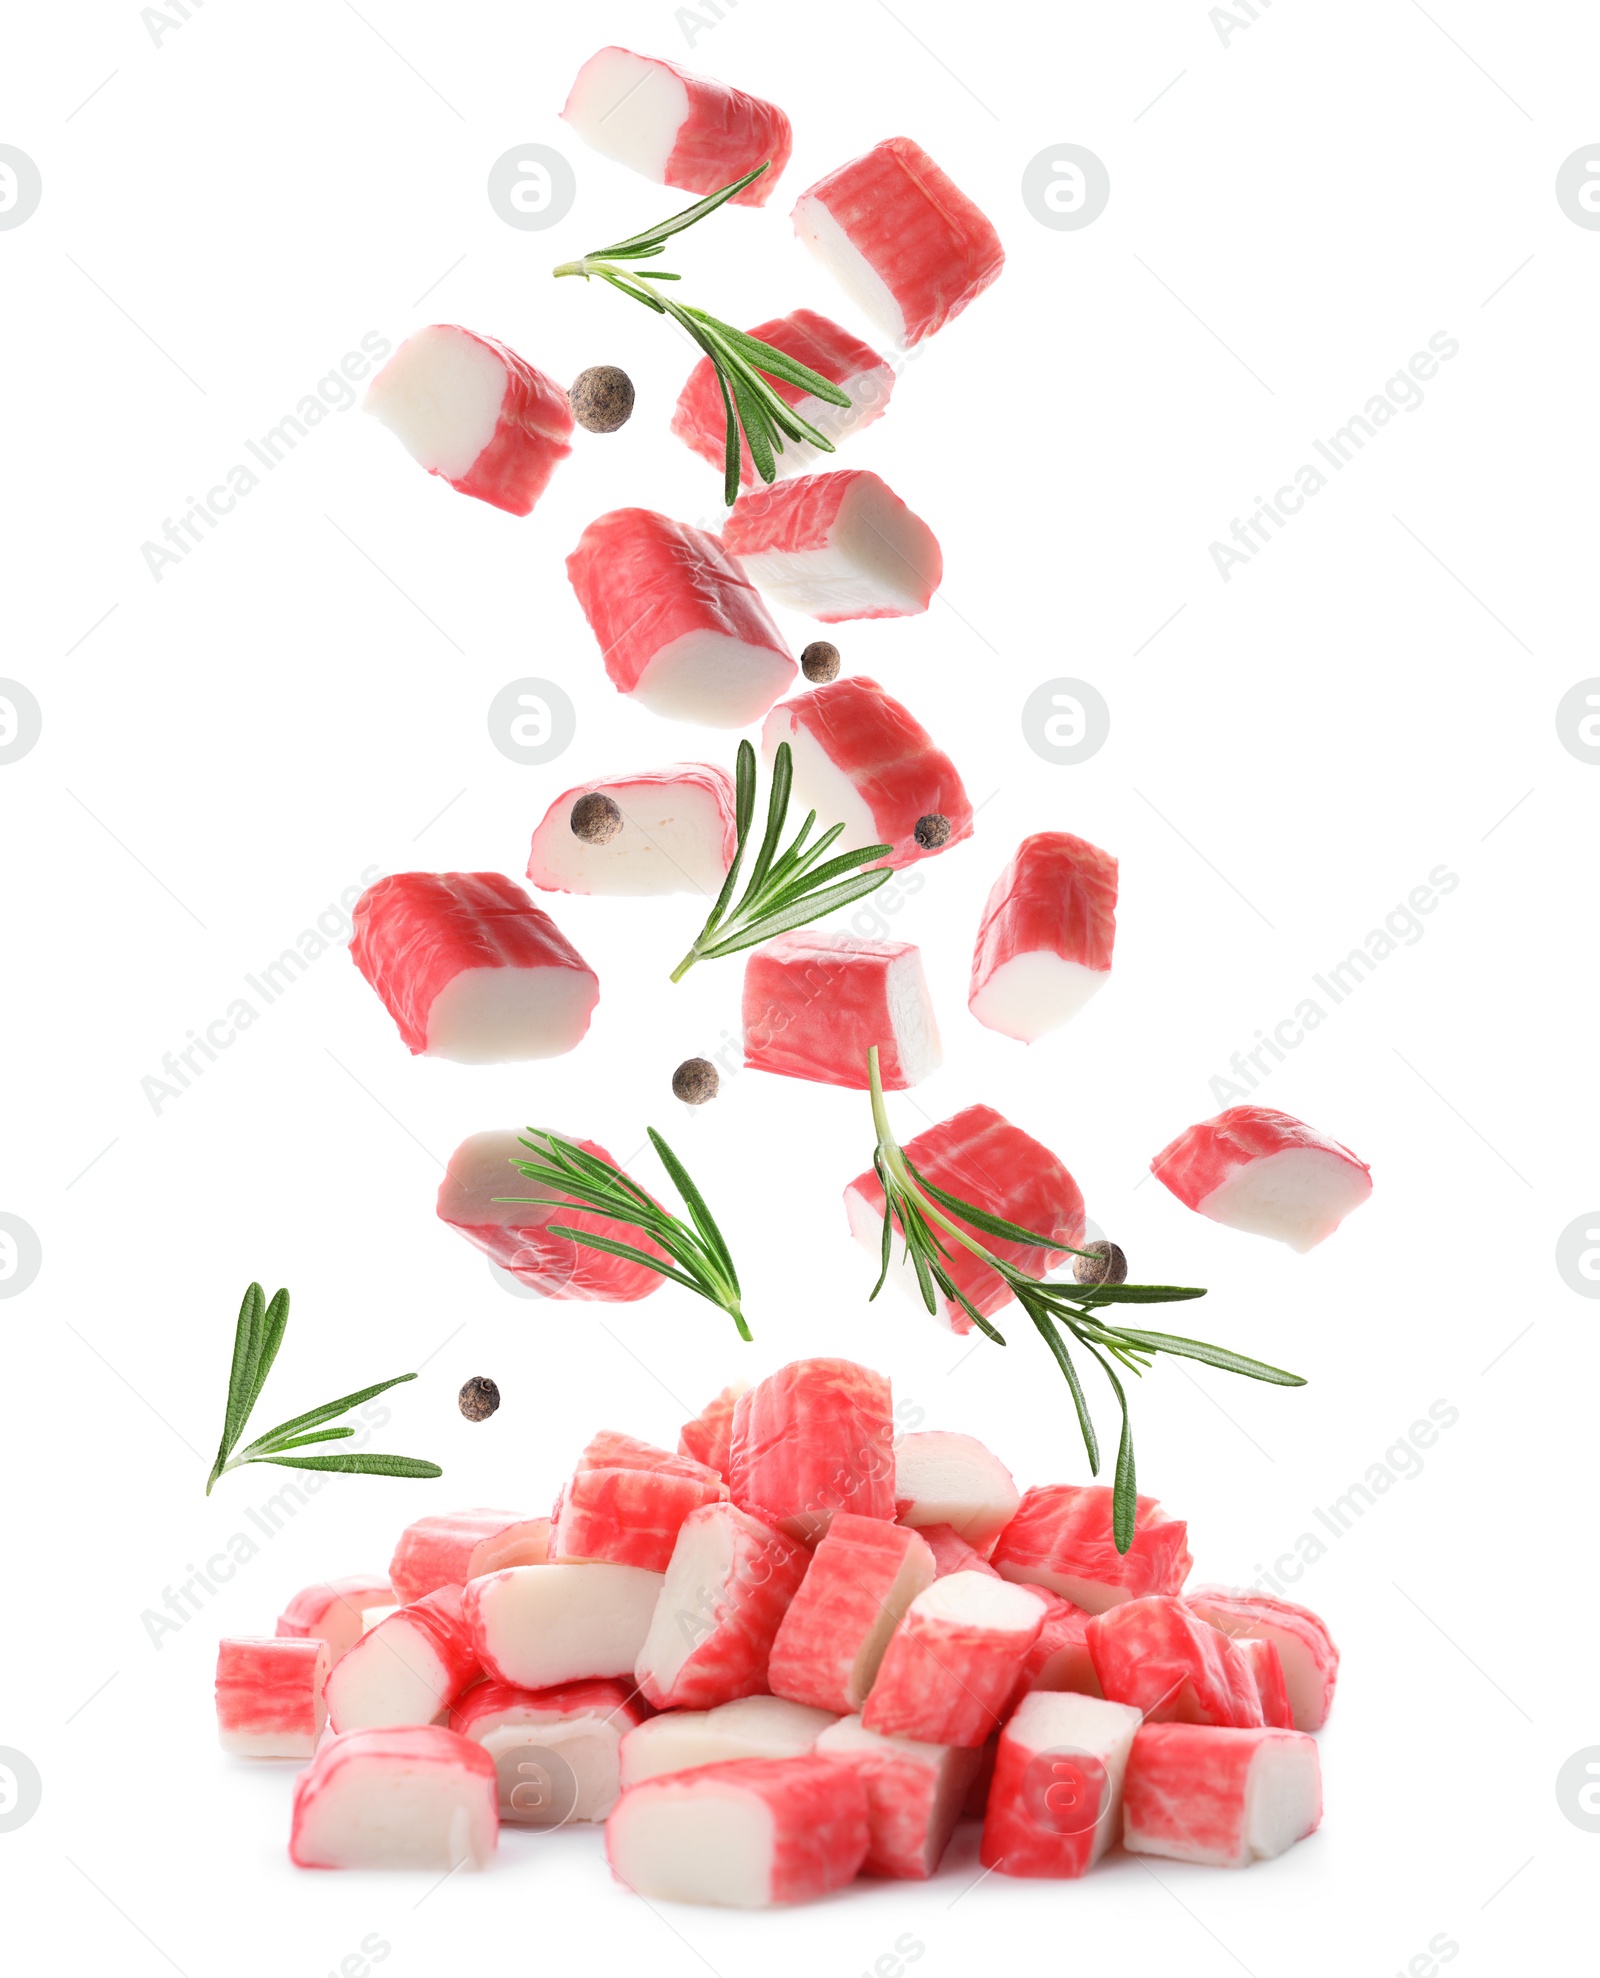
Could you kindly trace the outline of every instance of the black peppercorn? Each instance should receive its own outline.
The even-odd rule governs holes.
[[[461,1387],[458,1397],[459,1410],[465,1418],[474,1422],[485,1420],[499,1408],[501,1396],[497,1385],[492,1379],[481,1376],[473,1376]]]
[[[628,375],[615,365],[601,365],[585,369],[575,380],[568,393],[571,408],[577,423],[589,431],[602,434],[615,431],[628,421],[634,407],[634,387]]]
[[[828,683],[839,675],[841,662],[838,648],[829,641],[814,641],[806,646],[801,656],[801,668],[806,679],[814,683]]]
[[[1087,1285],[1102,1284],[1120,1284],[1126,1281],[1128,1269],[1125,1253],[1117,1244],[1101,1239],[1088,1242],[1082,1247],[1089,1254],[1076,1256],[1074,1260],[1074,1277],[1078,1283]]]
[[[570,823],[573,834],[586,843],[600,845],[608,843],[618,835],[624,824],[623,814],[614,800],[600,792],[591,792],[581,797],[574,803],[570,816]]]
[[[717,1096],[720,1082],[716,1066],[709,1060],[701,1056],[685,1060],[674,1072],[671,1083],[674,1095],[685,1104],[697,1106],[707,1103]]]
[[[941,813],[930,813],[919,818],[913,833],[916,843],[925,850],[939,849],[949,841],[952,829],[949,819]]]

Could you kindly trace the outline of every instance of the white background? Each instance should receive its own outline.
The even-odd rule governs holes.
[[[5,1434],[0,1739],[39,1766],[44,1804],[0,1845],[16,1967],[205,1975],[333,1971],[375,1932],[396,1975],[459,1966],[893,1975],[899,1938],[931,1974],[996,1962],[1204,1974],[1399,1972],[1441,1934],[1463,1974],[1568,1964],[1589,1936],[1577,1898],[1600,1845],[1557,1807],[1557,1768],[1596,1741],[1591,1457],[1596,1313],[1556,1273],[1556,1237],[1600,1197],[1592,1134],[1594,770],[1561,748],[1553,713],[1593,660],[1594,300],[1600,242],[1557,207],[1556,168],[1595,132],[1600,29],[1585,9],[1280,1],[1225,39],[1198,0],[1101,9],[742,5],[696,39],[667,5],[257,8],[216,0],[155,39],[132,3],[19,14],[6,29],[0,136],[38,161],[44,202],[0,243],[6,350],[0,514],[11,625],[0,670],[37,694],[44,738],[1,776],[7,946],[1,1207],[39,1232],[43,1271],[0,1315]],[[1026,1484],[1086,1475],[1065,1395],[1035,1341],[968,1349],[869,1286],[838,1199],[871,1150],[864,1098],[745,1073],[698,1116],[671,1100],[670,1069],[737,1025],[738,962],[665,981],[698,922],[694,901],[555,903],[604,988],[589,1040],[564,1062],[485,1070],[414,1060],[337,946],[159,1115],[140,1084],[368,868],[523,868],[531,825],[569,783],[686,755],[731,760],[732,737],[666,726],[610,690],[561,565],[591,515],[634,502],[696,520],[716,513],[716,477],[666,432],[688,353],[621,296],[548,280],[549,265],[672,211],[678,197],[588,153],[556,116],[577,64],[605,39],[679,59],[783,103],[796,154],[768,210],[723,214],[682,244],[691,297],[743,323],[807,303],[867,330],[786,223],[796,192],[885,135],[914,135],[995,220],[1009,254],[1001,282],[919,355],[849,462],[879,469],[941,536],[948,581],[926,618],[840,628],[847,668],[881,678],[955,755],[981,817],[893,923],[923,947],[947,1044],[945,1069],[892,1107],[905,1131],[984,1099],[1058,1150],[1141,1276],[1207,1284],[1203,1333],[1306,1373],[1295,1394],[1159,1364],[1135,1396],[1142,1485],[1188,1519],[1198,1577],[1251,1580],[1403,1439],[1437,1401],[1460,1417],[1299,1581],[1345,1652],[1320,1835],[1277,1863],[1234,1875],[1116,1857],[1079,1885],[981,1882],[968,1826],[931,1886],[870,1884],[786,1918],[650,1909],[611,1883],[593,1832],[507,1836],[494,1872],[451,1880],[295,1873],[285,1858],[291,1767],[222,1760],[209,1697],[217,1636],[264,1631],[300,1583],[382,1562],[411,1516],[483,1501],[541,1511],[595,1427],[664,1439],[727,1378],[840,1351],[890,1371],[900,1400],[988,1440]],[[625,432],[581,442],[527,521],[453,495],[354,410],[332,416],[161,583],[139,550],[360,342],[440,319],[498,334],[562,381],[590,362],[624,363],[640,394]],[[755,1345],[672,1286],[633,1309],[514,1300],[431,1212],[443,1158],[468,1131],[539,1121],[587,1132],[625,1158],[661,1126],[718,1209],[745,1274]],[[1458,889],[1259,1089],[1372,1163],[1372,1202],[1308,1258],[1204,1223],[1144,1176],[1151,1153],[1218,1104],[1209,1084],[1441,863]],[[415,1365],[378,1444],[442,1462],[438,1484],[336,1478],[189,1622],[154,1646],[141,1620],[290,1473],[238,1472],[204,1498],[240,1290],[291,1286],[295,1316],[265,1404],[278,1414]],[[964,980],[978,906],[1019,836],[1069,827],[1120,856],[1123,888],[1114,983],[1069,1028],[1027,1052],[970,1021]],[[1222,582],[1207,549],[1442,330],[1460,353],[1270,547]],[[1110,743],[1082,768],[1051,768],[1022,743],[1021,702],[1057,674],[1091,679],[1112,707]],[[525,673],[566,683],[580,731],[559,764],[518,768],[489,744],[487,703]],[[513,232],[486,202],[488,166],[533,140],[572,160],[578,202],[550,233]],[[1048,231],[1022,205],[1023,166],[1066,140],[1106,160],[1111,205],[1083,232]],[[463,1423],[454,1390],[483,1371],[506,1397],[490,1424]]]

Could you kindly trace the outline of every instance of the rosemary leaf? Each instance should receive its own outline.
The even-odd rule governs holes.
[[[424,1460],[373,1452],[355,1452],[314,1456],[300,1456],[263,1454],[243,1459],[252,1462],[264,1462],[306,1470],[369,1475],[382,1475],[416,1479],[439,1478],[443,1473],[439,1465]]]
[[[417,1379],[416,1373],[406,1373],[374,1384],[332,1401],[283,1422],[254,1440],[247,1448],[253,1450],[333,1419],[349,1409],[393,1387]]]

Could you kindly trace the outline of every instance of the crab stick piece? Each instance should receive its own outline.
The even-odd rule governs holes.
[[[413,1603],[445,1586],[464,1586],[469,1579],[506,1566],[539,1563],[546,1557],[550,1520],[498,1510],[476,1509],[425,1517],[410,1524],[401,1534],[388,1570],[395,1597],[401,1605]]]
[[[490,1676],[519,1688],[538,1689],[594,1678],[630,1677],[647,1635],[663,1582],[661,1573],[611,1563],[555,1563],[506,1569],[471,1581],[464,1594],[464,1613],[475,1653]]]
[[[1225,1226],[1272,1238],[1303,1254],[1322,1242],[1372,1193],[1370,1168],[1341,1143],[1290,1115],[1262,1106],[1240,1105],[1188,1128],[1151,1160],[1151,1171],[1184,1205]]]
[[[1179,1593],[1191,1567],[1186,1522],[1169,1518],[1157,1500],[1141,1496],[1137,1500],[1134,1539],[1126,1554],[1116,1551],[1112,1525],[1112,1488],[1105,1486],[1051,1485],[1027,1491],[1018,1512],[998,1538],[991,1560],[1007,1579],[1045,1587],[1090,1614],[1098,1614],[1119,1603],[1151,1595]]]
[[[1133,1707],[1073,1693],[1037,1691],[1025,1696],[1000,1736],[986,1808],[980,1854],[981,1865],[1018,1878],[1074,1878],[1082,1876],[1121,1835],[1123,1782],[1141,1713]]]
[[[768,1680],[773,1694],[844,1714],[859,1711],[869,1695],[892,1633],[915,1598],[935,1582],[935,1564],[931,1550],[917,1532],[881,1520],[840,1512],[816,1547],[807,1571],[778,1628],[769,1659]]]
[[[1025,838],[989,894],[974,950],[968,1000],[973,1015],[990,1030],[1030,1043],[1069,1020],[1110,979],[1119,871],[1115,857],[1066,832],[1043,832]]]
[[[1317,1829],[1322,1811],[1319,1755],[1315,1741],[1306,1734],[1276,1728],[1222,1729],[1163,1722],[1144,1726],[1135,1737],[1124,1784],[1124,1845],[1132,1852],[1221,1867],[1241,1867],[1276,1856]]]
[[[841,1718],[817,1739],[817,1755],[850,1767],[866,1792],[870,1841],[862,1872],[887,1878],[923,1880],[935,1873],[981,1767],[982,1752],[880,1734],[866,1727],[859,1716]]]
[[[722,529],[722,542],[767,598],[824,623],[918,615],[925,612],[943,577],[942,553],[933,532],[878,475],[862,469],[815,473],[742,496]]]
[[[863,1518],[888,1520],[894,1517],[894,1458],[891,1390],[887,1378],[850,1360],[822,1358],[790,1362],[735,1402],[729,1474],[733,1502],[757,1517],[769,1519],[788,1535],[810,1545],[826,1530],[836,1511],[844,1510]]]
[[[620,1759],[623,1788],[647,1778],[721,1762],[749,1758],[786,1758],[810,1755],[823,1731],[838,1721],[837,1714],[770,1695],[753,1695],[700,1711],[675,1709],[650,1717],[623,1737]]]
[[[451,1715],[451,1728],[484,1748],[496,1765],[499,1819],[520,1826],[544,1827],[605,1820],[620,1794],[619,1754],[622,1738],[649,1715],[626,1682],[604,1680],[572,1683],[543,1689],[523,1689],[497,1682],[485,1682],[468,1691]]]
[[[312,1756],[326,1720],[324,1688],[332,1662],[326,1640],[273,1637],[258,1639],[223,1639],[218,1645],[215,1694],[219,1739],[223,1750],[238,1756],[269,1758]]]
[[[325,1640],[332,1660],[337,1660],[369,1626],[398,1603],[398,1597],[387,1577],[370,1572],[312,1585],[295,1594],[278,1619],[275,1632],[278,1637]]]
[[[732,203],[759,207],[767,201],[791,153],[790,121],[776,105],[712,79],[696,76],[668,60],[644,56],[615,45],[600,49],[578,70],[561,115],[593,150],[657,183],[708,196],[767,161],[771,169],[733,197]]]
[[[1197,1614],[1238,1641],[1261,1639],[1271,1642],[1278,1652],[1295,1729],[1310,1732],[1323,1728],[1333,1702],[1340,1657],[1324,1622],[1309,1609],[1258,1591],[1207,1585],[1194,1590],[1187,1598]]]
[[[463,1589],[447,1585],[394,1612],[364,1634],[331,1669],[326,1686],[328,1715],[334,1731],[428,1724],[445,1712],[480,1674],[480,1662],[463,1611]]]
[[[745,966],[742,1007],[745,1065],[771,1073],[858,1090],[868,1089],[867,1051],[876,1044],[884,1090],[909,1090],[942,1063],[941,1041],[919,949],[911,943],[881,941],[807,928],[781,935],[752,952]]]
[[[296,1779],[289,1856],[297,1866],[342,1869],[423,1869],[441,1872],[489,1866],[498,1843],[495,1763],[479,1745],[443,1727],[421,1726],[360,1729],[322,1742],[309,1768]]]
[[[564,791],[550,806],[533,835],[526,876],[539,890],[612,897],[646,897],[686,892],[717,896],[736,847],[735,791],[732,776],[716,765],[690,762],[670,765],[662,769],[596,779]],[[573,808],[582,798],[598,796],[615,806],[618,816],[614,833],[603,827],[586,838],[573,829]]]
[[[1229,1637],[1198,1617],[1182,1598],[1158,1595],[1122,1603],[1091,1619],[1086,1630],[1089,1652],[1105,1697],[1138,1707],[1147,1721],[1252,1728],[1264,1722],[1260,1694],[1249,1662]]]
[[[995,1730],[1020,1684],[1024,1659],[1038,1636],[1045,1614],[1044,1604],[1032,1591],[983,1572],[960,1572],[937,1579],[913,1600],[889,1642],[860,1717],[865,1729],[939,1745],[979,1748]]]
[[[1021,1504],[1021,1496],[1009,1469],[977,1438],[951,1431],[923,1430],[903,1434],[895,1444],[896,1516],[901,1523],[924,1529],[930,1525],[947,1524],[985,1559]]]

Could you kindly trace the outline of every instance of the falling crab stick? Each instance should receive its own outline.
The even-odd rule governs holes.
[[[728,1487],[720,1477],[692,1476],[667,1468],[629,1464],[580,1466],[566,1484],[551,1534],[551,1558],[557,1561],[601,1561],[663,1574],[671,1560],[681,1526],[694,1510],[726,1498]]]
[[[750,1383],[741,1379],[730,1383],[694,1418],[682,1426],[678,1442],[678,1453],[703,1463],[728,1480],[731,1467],[731,1443],[735,1410],[740,1397],[750,1391]]]
[[[891,848],[884,862],[899,869],[971,836],[973,809],[954,765],[905,707],[865,675],[835,680],[773,708],[763,727],[762,747],[769,762],[785,740],[792,748],[795,804],[801,809],[815,809],[822,826],[845,825],[837,846],[840,851],[886,842]],[[949,822],[950,834],[936,845],[920,845],[915,835],[917,823],[927,816],[941,816]]]
[[[767,598],[825,623],[910,616],[925,612],[943,577],[942,552],[933,532],[878,475],[862,469],[813,474],[743,495],[721,530],[723,544]]]
[[[329,1720],[336,1734],[351,1730],[429,1723],[450,1707],[480,1673],[480,1664],[463,1611],[463,1590],[458,1584],[437,1589],[420,1600],[396,1610],[371,1629],[334,1664],[325,1687]]]
[[[1319,1827],[1322,1809],[1319,1758],[1316,1742],[1308,1735],[1276,1728],[1222,1729],[1167,1723],[1146,1725],[1136,1734],[1125,1777],[1123,1841],[1130,1852],[1220,1867],[1245,1867],[1254,1861],[1274,1858]]]
[[[311,1757],[326,1721],[324,1687],[332,1663],[327,1642],[321,1639],[272,1637],[257,1639],[224,1639],[218,1643],[214,1696],[221,1749],[234,1755],[264,1758]]]
[[[894,1516],[894,1464],[891,1389],[887,1378],[850,1360],[816,1358],[789,1363],[736,1401],[730,1450],[729,1480],[733,1502],[807,1545],[815,1542],[839,1510],[886,1521]]]
[[[894,1629],[914,1599],[935,1582],[933,1553],[917,1532],[877,1519],[839,1512],[817,1546],[806,1573],[777,1630],[769,1658],[768,1683],[774,1695],[844,1713],[858,1711],[865,1702]]]
[[[1086,1631],[1090,1655],[1105,1697],[1140,1708],[1146,1722],[1172,1722],[1241,1728],[1257,1727],[1264,1721],[1259,1690],[1249,1662],[1228,1636],[1199,1618],[1185,1602],[1174,1596],[1158,1595],[1122,1603],[1092,1618]]]
[[[911,138],[893,137],[825,176],[801,194],[791,214],[796,233],[873,323],[903,348],[915,345],[953,319],[1000,275],[1005,255],[996,231],[982,212]]]
[[[889,1642],[860,1716],[865,1729],[937,1745],[977,1749],[996,1730],[1021,1682],[1024,1660],[1042,1626],[1046,1608],[1032,1591],[985,1572],[960,1572],[937,1579],[913,1600]]]
[[[1037,1691],[1025,1696],[1001,1734],[986,1808],[980,1854],[982,1866],[1014,1877],[1075,1878],[1083,1875],[1120,1836],[1123,1782],[1141,1715],[1133,1707],[1069,1692]]]
[[[899,1736],[886,1736],[865,1727],[860,1716],[843,1717],[817,1738],[817,1755],[850,1767],[866,1792],[870,1841],[863,1867],[864,1873],[898,1879],[928,1879],[936,1870],[982,1763],[982,1751],[941,1745]]]
[[[1294,1721],[1281,1659],[1274,1643],[1264,1637],[1235,1637],[1235,1644],[1247,1662],[1254,1678],[1264,1724],[1272,1728],[1293,1729]]]
[[[600,896],[647,897],[694,891],[715,898],[734,853],[737,840],[734,780],[720,767],[704,763],[676,763],[659,770],[595,779],[566,790],[552,803],[533,834],[526,876],[540,890]],[[573,805],[589,794],[608,798],[622,815],[619,830],[601,843],[581,839],[572,828]]]
[[[415,1521],[401,1533],[388,1571],[396,1600],[403,1605],[413,1603],[446,1586],[464,1586],[469,1579],[506,1566],[541,1563],[546,1557],[550,1525],[548,1517],[530,1518],[509,1511],[474,1509],[446,1514],[434,1514]]]
[[[296,1778],[289,1853],[297,1866],[340,1869],[426,1869],[440,1872],[487,1867],[494,1857],[498,1835],[495,1763],[479,1745],[443,1727],[420,1726],[361,1729],[323,1742],[309,1768]]]
[[[588,525],[566,564],[569,579],[599,646],[611,684],[655,714],[714,727],[739,729],[761,719],[794,679],[796,664],[753,585],[712,534],[645,508],[624,508],[605,513]]]
[[[529,1146],[515,1130],[492,1130],[469,1136],[452,1154],[437,1199],[436,1216],[513,1276],[549,1298],[631,1303],[652,1293],[663,1282],[660,1274],[637,1262],[594,1249],[550,1230],[551,1223],[595,1233],[653,1253],[654,1247],[644,1233],[589,1209],[534,1202],[545,1190],[516,1172],[511,1163],[529,1157]],[[574,1146],[613,1166],[613,1157],[597,1141],[573,1139]]]
[[[410,1051],[477,1065],[546,1058],[569,1052],[583,1039],[599,995],[598,979],[549,916],[535,906],[521,887],[498,873],[414,873],[387,875],[365,891],[352,910],[351,958],[384,1003]]]
[[[1067,1169],[1051,1152],[988,1106],[973,1106],[913,1137],[902,1150],[918,1174],[948,1193],[1061,1243],[1061,1249],[1025,1245],[1013,1239],[972,1232],[990,1253],[1036,1276],[1061,1263],[1069,1250],[1084,1241],[1083,1195]],[[997,1310],[1012,1296],[1002,1277],[953,1239],[946,1239],[946,1267],[952,1279],[985,1317]],[[875,1172],[869,1168],[848,1185],[844,1199],[851,1233],[876,1260],[881,1254],[884,1192]],[[922,1302],[914,1269],[897,1244],[888,1276],[921,1306]],[[940,1320],[960,1335],[972,1330],[972,1321],[960,1305],[936,1291]]]
[[[614,1679],[578,1682],[533,1691],[491,1681],[470,1689],[451,1715],[451,1728],[481,1746],[496,1764],[500,1820],[521,1826],[544,1827],[605,1820],[620,1794],[619,1750],[623,1736],[649,1715],[628,1684]]]
[[[569,454],[574,422],[566,392],[506,346],[456,325],[429,325],[404,341],[370,383],[363,406],[395,434],[415,460],[453,487],[519,517],[532,511],[559,463]]]
[[[328,1643],[331,1659],[337,1660],[381,1614],[395,1607],[398,1598],[387,1576],[369,1573],[345,1577],[304,1588],[293,1597],[278,1618],[275,1631],[278,1637],[321,1639]]]
[[[754,950],[746,962],[741,1003],[745,1066],[784,1076],[860,1090],[868,1088],[867,1051],[876,1044],[884,1090],[908,1090],[940,1066],[942,1046],[918,947],[910,943],[882,941],[807,928],[784,934]]]
[[[623,1737],[620,1755],[621,1780],[624,1788],[648,1778],[705,1765],[746,1758],[783,1758],[809,1755],[824,1730],[839,1721],[835,1713],[765,1695],[752,1695],[702,1711],[672,1710],[650,1717]]]
[[[1155,1498],[1137,1497],[1134,1536],[1127,1553],[1117,1552],[1112,1526],[1113,1492],[1109,1486],[1062,1485],[1031,1489],[996,1543],[991,1561],[1007,1579],[1045,1587],[1090,1614],[1098,1614],[1122,1602],[1151,1595],[1179,1593],[1191,1567],[1185,1521],[1169,1518]]]
[[[1110,977],[1119,871],[1116,858],[1068,832],[1045,832],[1026,837],[990,892],[975,944],[968,997],[971,1013],[988,1028],[1029,1044],[1073,1017]]]
[[[760,206],[766,202],[791,153],[790,121],[777,106],[712,79],[695,76],[671,62],[608,45],[587,60],[577,74],[561,114],[592,149],[658,183],[707,196],[768,161],[770,169],[734,197],[731,203]]]
[[[464,1609],[476,1654],[491,1677],[524,1688],[543,1688],[591,1678],[630,1677],[645,1640],[664,1578],[660,1573],[609,1563],[555,1563],[511,1568],[473,1580],[465,1590]]]
[[[795,359],[840,388],[851,402],[847,409],[815,397],[802,386],[769,377],[771,388],[805,420],[836,444],[874,422],[887,410],[894,384],[894,368],[866,343],[822,314],[803,308],[754,326],[747,334]],[[726,415],[717,375],[708,356],[697,363],[677,400],[671,430],[720,473],[725,465]],[[809,441],[784,441],[784,450],[774,458],[779,479],[811,466],[827,457]],[[741,481],[748,488],[758,475],[741,431]]]
[[[1241,1104],[1187,1129],[1151,1160],[1151,1170],[1184,1205],[1226,1226],[1276,1239],[1302,1254],[1323,1241],[1371,1194],[1370,1168],[1340,1142],[1286,1113],[1259,1106]]]
[[[798,1543],[728,1502],[711,1502],[691,1512],[679,1528],[649,1631],[635,1667],[635,1678],[646,1700],[659,1710],[706,1709],[766,1691],[769,1655],[776,1632],[807,1570],[809,1555]]]
[[[903,1434],[895,1444],[896,1514],[899,1522],[921,1528],[946,1523],[985,1559],[1022,1500],[1010,1470],[977,1438],[951,1431],[923,1430]]]
[[[1295,1729],[1310,1732],[1320,1730],[1327,1720],[1336,1685],[1340,1656],[1323,1621],[1309,1609],[1265,1593],[1207,1585],[1196,1589],[1187,1598],[1198,1615],[1236,1639],[1265,1639],[1278,1650]]]

